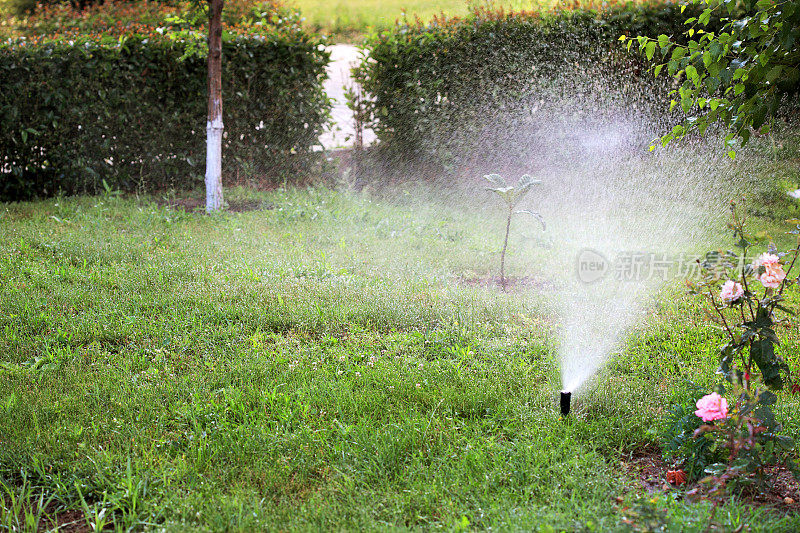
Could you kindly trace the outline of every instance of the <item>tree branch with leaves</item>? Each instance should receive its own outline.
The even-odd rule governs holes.
[[[678,105],[688,117],[659,139],[662,146],[693,131],[703,135],[712,124],[719,124],[726,130],[725,143],[730,157],[734,158],[737,141],[746,144],[754,131],[763,134],[770,131],[771,121],[783,107],[797,103],[800,86],[800,4],[794,0],[688,0],[688,4],[706,6],[701,15],[686,19],[688,41],[683,44],[674,36],[660,35],[656,38],[641,36],[632,39],[624,35],[620,37],[630,51],[635,43],[648,60],[657,62],[652,69],[657,78],[664,70],[681,83],[671,94],[670,111]],[[706,30],[712,17],[720,17],[727,22],[717,34]]]

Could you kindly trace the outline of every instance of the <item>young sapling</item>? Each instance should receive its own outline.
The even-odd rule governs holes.
[[[505,258],[510,230],[511,219],[514,214],[527,214],[532,216],[538,220],[542,225],[545,231],[546,225],[541,215],[529,210],[514,210],[522,198],[529,192],[533,185],[541,183],[541,180],[536,179],[526,174],[521,177],[515,186],[508,185],[504,178],[498,174],[490,174],[483,177],[494,186],[486,188],[494,192],[503,199],[508,209],[504,244],[501,253],[500,278],[501,285],[505,291],[507,283],[504,270],[505,262]]]

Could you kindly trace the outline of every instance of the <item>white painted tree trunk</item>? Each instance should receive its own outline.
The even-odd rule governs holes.
[[[222,140],[224,127],[221,117],[217,117],[214,121],[209,120],[207,123],[207,149],[205,181],[206,189],[206,210],[208,213],[222,209],[223,205],[223,199],[221,175],[222,149]]]
[[[209,20],[208,87],[207,147],[206,170],[205,180],[206,188],[206,211],[209,213],[223,209],[223,200],[221,176],[223,126],[222,113],[221,69],[222,49],[221,37],[222,33],[221,18],[224,0],[210,0]]]

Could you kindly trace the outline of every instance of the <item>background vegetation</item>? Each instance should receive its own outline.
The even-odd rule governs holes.
[[[332,36],[337,40],[356,41],[372,32],[377,32],[394,27],[397,22],[413,22],[417,19],[426,23],[439,16],[454,17],[465,16],[476,8],[486,8],[493,10],[547,12],[577,9],[603,9],[615,6],[647,4],[648,0],[447,0],[427,1],[417,0],[335,0],[327,2],[323,0],[288,0],[286,5],[299,9],[309,27]]]
[[[595,0],[499,0],[495,1],[445,0],[431,2],[390,0],[386,1],[366,0],[324,2],[319,0],[298,0],[283,2],[279,0],[231,0],[226,2],[225,15],[226,24],[239,24],[251,18],[253,13],[274,10],[299,10],[308,29],[321,32],[336,41],[358,42],[368,34],[392,28],[398,20],[428,22],[436,16],[458,17],[467,15],[472,9],[482,8],[538,12],[548,12],[575,9],[602,9],[614,6],[631,5],[647,5],[649,1]],[[133,21],[146,22],[159,25],[168,17],[188,12],[188,3],[177,1],[107,0],[102,3],[86,2],[84,9],[76,11],[77,2],[62,0],[40,2],[39,9],[35,0],[0,0],[0,27],[0,35],[20,32],[27,33],[49,31],[56,27],[97,27],[109,21],[121,22],[125,25]]]
[[[512,161],[521,166],[520,173],[547,154],[563,153],[569,159],[581,131],[590,131],[600,123],[614,124],[631,104],[648,127],[659,123],[665,128],[675,118],[667,113],[669,81],[660,82],[651,75],[648,60],[619,46],[619,35],[681,35],[685,29],[684,21],[699,9],[691,8],[684,14],[676,3],[610,8],[600,12],[585,10],[563,11],[550,15],[537,12],[506,12],[477,9],[464,18],[439,18],[430,23],[412,22],[372,36],[367,43],[368,54],[354,75],[364,91],[363,116],[382,142],[379,147],[395,166],[414,160],[435,176],[448,169],[457,173],[466,169],[473,174],[502,170]],[[718,18],[710,20],[709,31],[721,26]],[[628,130],[635,130],[634,117],[626,117]]]
[[[128,191],[191,189],[201,183],[205,159],[206,85],[206,58],[195,37],[167,38],[155,32],[143,35],[78,37],[78,41],[51,40],[38,43],[20,41],[0,48],[0,200],[12,200],[63,193],[96,192],[106,187]],[[224,167],[230,184],[244,172],[250,180],[277,181],[307,171],[315,159],[311,151],[328,120],[329,102],[322,88],[328,56],[316,38],[297,28],[266,31],[256,35],[230,35],[224,44],[223,82],[226,137],[224,144]]]

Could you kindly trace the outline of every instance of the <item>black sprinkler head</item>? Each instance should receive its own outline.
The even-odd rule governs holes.
[[[566,416],[570,413],[571,394],[573,393],[565,391],[561,391],[560,396],[560,407],[562,416]]]

